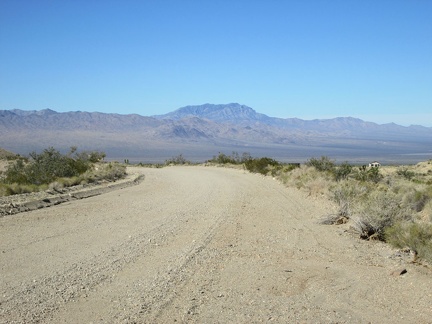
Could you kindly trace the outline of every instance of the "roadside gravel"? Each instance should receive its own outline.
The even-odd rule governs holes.
[[[349,233],[348,226],[325,226],[317,224],[321,216],[332,212],[333,206],[325,200],[308,198],[300,191],[285,187],[271,178],[231,169],[193,166],[157,169],[131,168],[130,172],[143,174],[145,181],[84,199],[67,201],[56,206],[0,217],[0,323],[221,323],[287,323],[291,322],[388,323],[430,323],[432,316],[432,283],[430,270],[420,265],[408,263],[403,255],[380,243],[359,241]],[[391,275],[394,271],[402,268],[408,271],[402,275]]]

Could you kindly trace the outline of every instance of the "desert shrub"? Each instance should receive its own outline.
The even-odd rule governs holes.
[[[350,218],[353,210],[353,206],[366,198],[371,189],[367,184],[363,183],[353,180],[345,180],[339,182],[331,187],[329,190],[329,195],[331,200],[337,203],[339,207],[338,215],[346,218]]]
[[[101,156],[104,154],[98,152],[93,155],[89,153],[77,153],[75,148],[73,147],[67,156],[62,154],[52,146],[41,153],[33,152],[29,154],[30,158],[26,164],[23,159],[19,159],[14,163],[9,166],[5,173],[5,183],[30,184],[38,185],[51,183],[60,178],[77,176],[84,173],[92,167],[92,163],[91,160],[95,159],[95,156]]]
[[[14,184],[3,184],[3,188],[1,191],[3,196],[7,196],[11,195],[22,194],[40,191],[46,189],[46,186],[29,185],[13,183]]]
[[[353,178],[358,181],[363,181],[363,182],[367,181],[368,178],[367,173],[368,170],[366,165],[363,165],[359,167],[353,172]]]
[[[54,182],[49,185],[49,189],[60,191],[65,187],[69,187],[79,185],[84,185],[94,183],[98,183],[104,181],[115,181],[124,178],[126,175],[126,166],[116,162],[112,162],[110,163],[98,164],[96,168],[89,170],[83,174],[78,176],[71,177],[65,178],[59,178]]]
[[[126,175],[126,166],[115,162],[110,162],[112,163],[98,165],[98,168],[87,172],[78,178],[81,184],[84,180],[88,183],[92,183],[101,181],[105,180],[110,181],[115,181],[124,178]]]
[[[288,164],[284,164],[281,170],[283,172],[290,172],[298,168],[300,168],[300,163],[286,163]]]
[[[403,202],[414,211],[418,212],[422,211],[427,203],[431,198],[430,193],[427,192],[429,191],[423,190],[413,189],[410,193],[404,196],[404,198]]]
[[[260,158],[250,159],[244,162],[245,166],[245,168],[249,171],[253,173],[259,173],[265,175],[267,174],[271,171],[275,169],[275,167],[280,167],[281,165],[279,162],[273,159],[267,157],[264,157]]]
[[[332,180],[325,177],[318,177],[314,179],[312,179],[305,184],[305,188],[307,191],[309,196],[317,197],[320,196],[324,196],[328,194],[328,190],[331,186]]]
[[[389,189],[396,193],[400,198],[401,203],[416,212],[422,211],[426,205],[432,198],[432,187],[427,185],[414,183],[411,181],[403,180],[399,180],[391,185]]]
[[[4,173],[3,175],[3,179],[4,183],[9,184],[15,183],[20,184],[24,184],[29,182],[28,180],[28,176],[26,170],[26,164],[24,163],[24,159],[18,159],[14,162],[16,163],[9,164],[8,168],[7,169]]]
[[[368,168],[365,164],[354,171],[353,174],[354,179],[365,182],[368,181],[375,183],[378,183],[382,178],[383,180],[383,176],[380,172],[380,170],[378,167],[374,167]]]
[[[239,162],[235,158],[227,155],[223,153],[219,153],[218,156],[214,156],[212,160],[211,160],[208,162],[212,162],[220,164],[229,164],[229,163],[233,164],[237,164]]]
[[[347,162],[345,162],[340,165],[334,168],[333,172],[335,177],[335,180],[338,181],[342,180],[347,179],[350,174],[351,174],[353,168],[354,167]]]
[[[168,159],[165,161],[165,165],[172,165],[170,164],[176,165],[180,165],[189,164],[190,162],[181,154],[180,154],[176,156],[171,158],[172,159]]]
[[[60,178],[55,181],[58,183],[59,183],[58,188],[60,191],[61,187],[69,187],[81,184],[81,182],[83,178],[83,176],[74,176],[76,177],[64,178]]]
[[[285,185],[295,187],[299,189],[305,190],[309,195],[314,196],[325,195],[333,182],[334,182],[333,177],[330,173],[322,172],[311,166],[303,165],[299,166],[297,165],[293,169],[288,172],[281,173],[278,177]]]
[[[401,176],[406,179],[408,180],[412,180],[414,178],[415,174],[416,173],[412,171],[405,167],[401,167],[403,168],[399,168],[396,172],[399,176]]]
[[[399,197],[391,191],[379,191],[377,190],[372,192],[367,199],[360,202],[355,207],[355,209],[351,218],[354,222],[354,229],[358,231],[361,237],[366,239],[371,238],[382,240],[384,240],[384,230],[399,221],[408,220],[412,219],[412,213],[408,208],[404,208],[400,203]]]
[[[284,184],[295,187],[298,189],[305,188],[306,184],[313,180],[322,176],[315,168],[305,165],[303,165],[296,169],[295,169],[288,173],[283,174],[282,179],[281,179]]]
[[[380,173],[380,169],[377,167],[372,167],[368,170],[367,175],[367,179],[372,182],[377,183],[383,178],[382,174]]]
[[[248,153],[243,153],[241,157],[238,152],[233,151],[231,155],[227,155],[223,153],[218,152],[220,153],[216,156],[212,156],[214,157],[210,160],[207,161],[209,162],[221,164],[241,164],[246,162],[247,161],[252,159],[251,155]]]
[[[323,171],[321,172],[328,171],[333,172],[333,171],[335,167],[335,162],[331,160],[326,156],[321,156],[321,158],[313,158],[309,159],[306,163],[306,165],[314,167],[319,171]]]
[[[300,163],[286,163],[279,166],[278,166],[272,170],[272,175],[277,178],[283,183],[286,183],[288,178],[289,178],[290,174],[292,171],[301,167]]]
[[[52,190],[60,190],[62,187],[75,185],[83,181],[93,182],[102,179],[113,180],[125,177],[126,169],[119,166],[115,166],[111,163],[100,167],[100,172],[92,172],[96,162],[104,159],[105,153],[96,151],[92,152],[77,152],[76,147],[72,147],[69,153],[64,155],[52,147],[44,150],[40,153],[33,152],[29,154],[29,159],[18,157],[14,162],[9,165],[2,178],[3,183],[0,191],[0,195],[8,195],[32,192],[47,189],[49,184]]]
[[[397,222],[385,230],[385,237],[386,241],[395,247],[400,248],[405,248],[407,247],[416,252],[419,257],[432,263],[432,224],[411,222]]]
[[[56,181],[54,182],[49,184],[48,188],[50,189],[48,190],[60,191],[64,188],[64,184],[58,181]]]

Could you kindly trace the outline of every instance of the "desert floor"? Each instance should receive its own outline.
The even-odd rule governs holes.
[[[146,178],[139,184],[85,199],[70,201],[52,207],[0,217],[0,323],[240,323],[408,323],[432,323],[432,273],[429,268],[408,262],[408,258],[383,243],[361,241],[349,232],[349,225],[333,226],[320,225],[318,221],[322,216],[333,212],[334,206],[324,199],[307,197],[303,192],[284,186],[271,178],[232,169],[200,166],[159,168],[132,168],[132,172],[142,172]],[[405,275],[391,273],[407,269]]]

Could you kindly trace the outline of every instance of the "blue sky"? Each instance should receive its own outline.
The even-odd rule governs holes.
[[[0,0],[0,109],[38,110],[48,108],[58,111],[94,111],[150,115],[166,113],[186,105],[239,102],[270,116],[285,118],[295,117],[305,119],[351,116],[379,123],[395,122],[402,125],[419,124],[432,127],[432,0],[292,0],[247,0],[121,0],[31,0]]]

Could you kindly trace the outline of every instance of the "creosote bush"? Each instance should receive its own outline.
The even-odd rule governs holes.
[[[415,174],[416,173],[412,171],[405,167],[402,167],[398,169],[396,173],[401,176],[408,180],[412,180],[414,178]]]
[[[78,153],[76,147],[72,147],[70,151],[67,155],[63,155],[57,150],[50,146],[41,153],[33,152],[29,154],[30,158],[26,161],[25,159],[19,159],[8,167],[4,174],[4,183],[8,184],[31,185],[37,185],[48,184],[59,178],[66,177],[74,177],[82,174],[91,168],[95,162],[104,158],[106,154],[98,152],[84,152]]]
[[[339,181],[347,179],[351,173],[353,168],[354,167],[347,162],[345,162],[340,165],[334,168],[333,171],[335,178],[336,181]]]
[[[233,151],[231,155],[227,155],[223,153],[219,152],[219,153],[220,154],[207,161],[211,163],[224,164],[234,164],[234,165],[246,163],[245,162],[252,159],[251,155],[249,153],[245,152],[240,156],[238,152]]]
[[[281,164],[277,161],[273,159],[265,157],[260,158],[250,159],[244,162],[245,168],[249,171],[253,173],[259,173],[265,175],[272,171],[275,173],[277,168],[281,167]]]
[[[325,171],[333,172],[335,167],[335,162],[331,160],[326,156],[321,156],[321,158],[312,158],[306,162],[306,165],[315,167],[317,170],[322,172]]]
[[[52,147],[51,147],[40,153],[33,152],[29,154],[29,158],[17,158],[14,163],[10,164],[7,169],[2,175],[0,186],[0,195],[9,195],[34,192],[47,189],[56,190],[60,190],[65,187],[104,180],[112,181],[122,178],[126,175],[126,167],[116,163],[101,164],[95,169],[95,164],[105,158],[105,153],[96,151],[92,152],[78,152],[76,147],[72,147],[69,153],[64,155]]]
[[[165,161],[165,165],[181,165],[190,164],[190,161],[186,160],[186,158],[181,154],[180,154],[176,156],[171,158],[172,159],[168,159]]]

